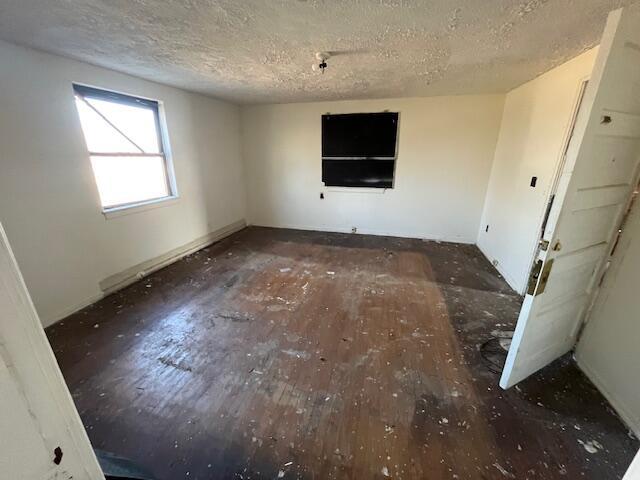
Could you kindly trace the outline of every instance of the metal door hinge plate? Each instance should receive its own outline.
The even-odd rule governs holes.
[[[534,295],[535,291],[543,264],[543,260],[537,260],[532,269],[530,275],[528,283],[527,292],[528,295]]]
[[[554,259],[548,259],[545,263],[540,274],[540,279],[537,287],[535,291],[536,296],[544,293],[550,274],[554,261]]]

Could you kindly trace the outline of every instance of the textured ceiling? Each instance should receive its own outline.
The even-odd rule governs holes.
[[[287,0],[0,0],[0,39],[81,60],[148,79],[240,103],[273,103],[336,99],[504,92],[529,80],[598,43],[608,11],[634,1],[625,0]],[[324,74],[312,71],[316,51],[335,51]]]

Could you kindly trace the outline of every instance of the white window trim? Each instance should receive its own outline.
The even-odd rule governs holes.
[[[386,188],[360,187],[346,187],[330,186],[325,188],[327,192],[342,193],[370,194],[385,194],[387,191],[392,189],[392,187]]]
[[[170,192],[168,196],[159,198],[117,206],[102,209],[102,213],[107,220],[169,206],[177,204],[180,199],[178,191],[173,159],[168,132],[164,102],[159,100],[149,99],[158,102],[158,118],[160,125],[160,134],[164,152],[165,168],[169,188]]]
[[[115,207],[103,209],[102,213],[106,219],[110,219],[155,209],[173,205],[177,203],[181,198],[177,195],[172,195],[164,197]]]
[[[173,159],[168,132],[164,102],[154,98],[136,95],[121,91],[88,84],[80,82],[72,82],[72,88],[76,85],[87,87],[123,95],[135,97],[144,100],[149,100],[157,103],[158,107],[157,111],[159,127],[159,134],[162,145],[163,155],[169,192],[167,196],[148,200],[110,207],[105,207],[100,204],[102,213],[106,220],[132,214],[137,213],[175,204],[180,198],[178,191]],[[90,158],[92,152],[88,151]],[[74,89],[74,98],[76,94]]]

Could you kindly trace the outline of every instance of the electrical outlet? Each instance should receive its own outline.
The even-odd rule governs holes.
[[[357,229],[356,227],[352,227],[351,232],[355,234],[356,232],[357,234]]]

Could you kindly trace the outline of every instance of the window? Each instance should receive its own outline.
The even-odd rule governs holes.
[[[350,187],[393,188],[397,143],[398,113],[388,112],[362,113],[333,115],[327,114],[322,116],[322,180],[326,186]]]
[[[105,212],[171,197],[175,194],[161,129],[158,102],[79,85],[74,85],[76,103],[102,205]]]

